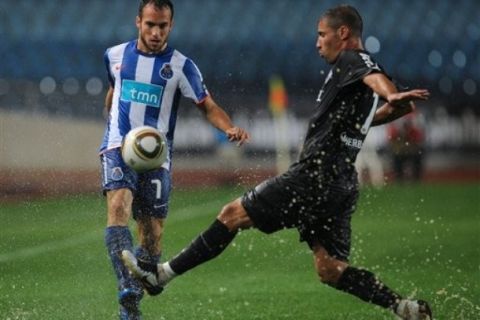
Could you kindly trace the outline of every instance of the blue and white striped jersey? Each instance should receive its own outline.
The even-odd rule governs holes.
[[[180,94],[196,103],[202,102],[207,96],[208,92],[203,82],[202,75],[194,62],[173,48],[167,47],[161,54],[145,54],[137,49],[137,39],[107,49],[104,56],[110,83],[114,89],[112,104],[100,152],[120,146],[123,138],[131,129],[144,125],[155,127],[166,135],[171,155]],[[168,170],[170,166],[170,155],[165,166]]]

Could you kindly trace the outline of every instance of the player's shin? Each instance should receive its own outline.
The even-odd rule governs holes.
[[[393,310],[395,310],[398,303],[401,299],[401,296],[397,294],[376,278],[374,274],[366,270],[359,269],[352,267],[347,267],[334,287],[339,290],[343,291],[356,296],[364,301],[378,305]]]
[[[120,309],[121,319],[124,315],[128,319],[137,319],[140,314],[139,307],[140,300],[143,296],[143,291],[138,281],[132,278],[121,260],[121,252],[124,250],[132,250],[132,236],[127,226],[111,226],[106,228],[105,233],[105,242],[118,282],[118,298],[121,306]]]
[[[215,220],[213,224],[205,231],[195,239],[192,242],[189,246],[185,248],[182,252],[172,259],[168,263],[173,272],[177,274],[181,274],[197,266],[218,256],[230,243],[235,237],[237,232],[230,232],[226,226],[218,220]]]
[[[105,244],[114,269],[116,275],[119,283],[119,287],[124,286],[126,281],[130,278],[128,271],[122,262],[120,255],[123,250],[132,250],[132,236],[128,228],[129,227],[115,226],[110,226],[105,229]]]

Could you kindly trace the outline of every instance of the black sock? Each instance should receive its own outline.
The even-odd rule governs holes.
[[[218,220],[214,220],[216,221],[204,232],[195,239],[192,242],[189,246],[184,249],[175,257],[169,261],[170,266],[176,274],[181,274],[219,255],[229,244],[235,237],[237,232],[230,232],[226,226]]]
[[[351,267],[347,267],[341,276],[338,282],[335,286],[336,289],[352,294],[365,301],[390,309],[395,310],[397,303],[401,300],[401,296],[394,292],[380,281],[376,278],[374,274],[366,270],[358,269]]]

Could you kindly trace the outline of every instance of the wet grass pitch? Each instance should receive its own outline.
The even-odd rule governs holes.
[[[480,319],[480,184],[442,184],[389,186],[381,190],[362,188],[359,204],[352,223],[353,235],[351,264],[369,269],[402,295],[419,297],[430,301],[437,320]],[[14,204],[0,204],[0,319],[117,319],[115,279],[103,243],[103,232],[106,219],[104,198],[98,196],[81,196],[62,199],[25,202]],[[298,242],[296,230],[282,231],[270,236],[251,230],[241,232],[230,247],[218,258],[174,280],[159,297],[145,297],[142,303],[143,319],[301,319],[350,320],[395,319],[390,313],[323,285],[318,281],[313,268],[313,259],[306,244]],[[242,194],[244,188],[174,190],[164,237],[164,258],[170,258],[208,226],[224,204]]]

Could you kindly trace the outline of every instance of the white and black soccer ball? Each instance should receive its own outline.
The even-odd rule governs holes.
[[[161,167],[167,159],[168,147],[165,136],[155,128],[147,126],[141,126],[130,130],[123,140],[121,149],[122,157],[125,163],[135,171],[139,173],[157,169]]]

